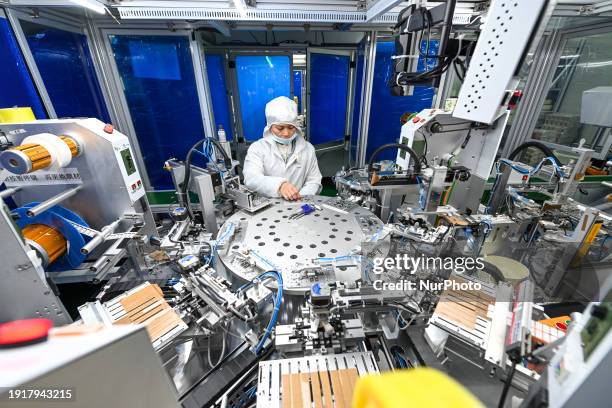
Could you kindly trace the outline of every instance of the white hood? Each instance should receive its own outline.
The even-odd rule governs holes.
[[[296,129],[298,136],[302,136],[302,131],[297,121],[298,116],[296,103],[288,97],[282,96],[273,99],[266,104],[265,111],[267,125],[264,129],[263,134],[264,139],[265,138],[273,136],[270,130],[271,125],[286,124],[293,125]]]

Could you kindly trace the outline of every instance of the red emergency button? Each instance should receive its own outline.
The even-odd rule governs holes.
[[[105,133],[112,134],[114,130],[114,128],[112,124],[106,124],[103,129]]]
[[[44,341],[47,339],[49,331],[53,326],[53,322],[51,320],[43,318],[37,318],[33,319],[19,320],[6,323],[0,324],[0,348],[9,348],[29,345]]]
[[[420,121],[420,118],[417,116],[416,116],[412,119],[413,123],[416,123]]]
[[[137,182],[137,186],[140,187],[142,183],[141,182],[139,179]]]
[[[131,188],[133,189],[131,190],[135,190],[136,188],[136,184],[132,184]]]

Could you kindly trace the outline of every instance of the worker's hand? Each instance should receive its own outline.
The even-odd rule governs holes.
[[[301,199],[301,197],[298,189],[292,184],[286,181],[281,184],[281,185],[279,189],[280,196],[287,200],[293,201]]]

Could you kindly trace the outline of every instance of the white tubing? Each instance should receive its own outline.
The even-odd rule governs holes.
[[[24,138],[21,145],[34,143],[38,144],[45,148],[49,153],[51,157],[51,164],[46,168],[49,170],[56,170],[68,166],[70,163],[72,158],[72,154],[67,144],[57,136],[49,133],[41,133]]]

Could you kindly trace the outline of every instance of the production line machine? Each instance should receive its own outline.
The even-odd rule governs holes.
[[[0,193],[3,199],[1,215],[2,223],[0,230],[3,244],[1,248],[2,268],[5,283],[0,290],[3,303],[1,315],[3,320],[36,316],[49,318],[59,324],[72,321],[59,298],[56,285],[68,282],[90,281],[99,282],[118,271],[128,252],[136,253],[144,244],[144,238],[157,234],[145,194],[143,181],[134,161],[134,156],[127,138],[112,127],[94,119],[52,120],[18,124],[4,124],[0,126],[2,149],[0,160],[5,189]],[[141,273],[138,263],[134,263],[134,271]]]
[[[242,186],[238,166],[227,143],[207,137],[197,142],[183,160],[169,157],[164,166],[174,180],[176,203],[153,215],[127,136],[95,119],[52,120],[0,125],[0,162],[5,186],[0,231],[3,237],[0,296],[0,321],[42,316],[69,327],[110,327],[128,323],[143,324],[159,360],[147,355],[147,371],[161,364],[170,382],[168,391],[182,407],[352,406],[351,396],[359,377],[418,367],[430,367],[459,378],[452,364],[463,360],[487,374],[499,390],[501,407],[511,387],[519,391],[523,406],[574,406],[606,394],[601,383],[611,364],[610,253],[611,217],[574,199],[593,151],[577,146],[574,160],[562,164],[551,152],[530,142],[503,158],[496,157],[508,119],[512,90],[512,64],[498,64],[496,79],[478,87],[495,103],[484,104],[473,90],[485,71],[469,69],[455,110],[427,109],[413,115],[403,127],[397,142],[377,149],[364,166],[339,171],[335,178],[337,197],[307,196],[297,203],[262,196]],[[531,30],[546,9],[546,0],[529,3],[493,2],[488,12],[491,22],[504,16],[517,46],[502,53],[514,62],[525,53]],[[424,26],[453,17],[448,5],[428,15],[411,5],[398,28],[404,53],[421,42]],[[465,51],[459,38],[456,49],[440,56],[440,65],[454,63],[458,56],[472,53],[474,68],[487,59],[487,41],[496,37],[494,25],[484,25],[479,42]],[[62,284],[72,282],[99,284],[99,292],[79,306],[73,322],[62,302]],[[432,69],[425,78],[406,64],[396,64],[394,93],[409,94],[413,85],[440,74]],[[544,151],[541,163],[521,163],[519,152],[532,146]],[[395,161],[378,159],[384,151],[392,151]],[[205,158],[201,167],[191,162],[195,154]],[[141,378],[130,371],[125,383]]]
[[[58,325],[71,321],[61,305],[62,275],[93,274],[102,261],[110,268],[96,297],[78,308],[78,326],[143,323],[183,406],[228,406],[255,401],[263,408],[304,397],[290,385],[304,376],[330,379],[329,390],[308,382],[310,398],[350,402],[349,391],[359,376],[401,368],[427,366],[447,371],[444,361],[457,355],[526,392],[542,377],[544,360],[532,353],[544,347],[554,349],[567,333],[567,323],[547,318],[547,304],[572,300],[587,302],[596,298],[579,291],[568,298],[560,288],[576,282],[558,274],[586,277],[584,264],[605,265],[606,259],[596,250],[609,227],[608,217],[566,198],[556,181],[533,186],[522,175],[497,182],[488,203],[476,205],[447,200],[449,189],[474,177],[470,162],[428,159],[407,146],[399,148],[419,160],[396,167],[373,159],[368,167],[338,174],[338,197],[311,196],[297,203],[259,196],[241,185],[233,163],[212,142],[202,141],[201,148],[211,158],[205,168],[174,159],[165,164],[175,179],[178,203],[155,222],[143,193],[138,193],[139,174],[125,137],[97,120],[46,121],[1,126],[8,142],[0,156],[10,185],[3,196],[15,200],[3,213],[15,247],[19,244],[31,267],[3,265],[4,277],[19,273],[46,288],[61,313],[53,316]],[[20,153],[36,148],[26,136],[44,133],[73,140],[77,154],[60,168],[40,167],[35,157],[30,166]],[[12,319],[39,315],[38,298],[30,297],[2,309]],[[506,159],[499,162],[500,180],[506,167],[517,173],[541,171],[560,176],[554,166],[534,168]],[[541,205],[523,195],[535,188],[551,197]],[[389,191],[388,212],[382,221],[379,197]],[[52,249],[59,236],[68,238],[63,252]],[[544,254],[548,247],[566,254],[564,258]],[[387,259],[418,260],[412,264],[385,263]],[[573,175],[575,166],[560,166],[559,171]],[[96,165],[104,161],[104,171],[117,176],[102,176]],[[67,256],[76,249],[80,257],[73,263]],[[70,227],[79,233],[82,242],[69,235]],[[13,297],[26,286],[12,286]],[[482,263],[462,261],[482,257]],[[432,147],[437,135],[428,135]],[[575,245],[571,257],[566,245]],[[53,153],[53,146],[40,144]],[[42,179],[51,184],[35,184]]]

